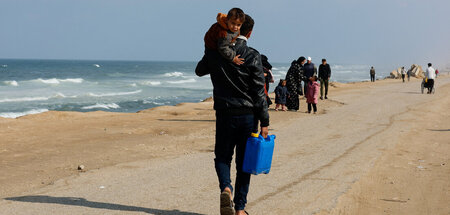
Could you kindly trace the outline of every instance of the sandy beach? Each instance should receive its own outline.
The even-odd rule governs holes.
[[[269,175],[252,176],[247,211],[254,214],[450,214],[450,96],[450,75],[441,75],[436,80],[436,94],[420,94],[420,80],[412,78],[410,82],[403,83],[399,80],[388,79],[375,82],[333,83],[330,88],[329,99],[318,102],[318,114],[306,114],[306,101],[302,99],[300,112],[280,112],[270,111],[271,122],[270,133],[277,135],[272,169]],[[215,118],[212,99],[198,103],[185,103],[174,106],[163,106],[134,113],[88,112],[49,112],[12,119],[0,118],[0,214],[192,214],[219,214],[219,189],[213,161]],[[78,165],[84,165],[85,169],[77,170]]]

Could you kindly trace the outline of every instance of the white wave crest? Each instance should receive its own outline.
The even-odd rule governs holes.
[[[2,82],[6,85],[13,86],[18,86],[18,82],[14,80],[12,81],[6,81]]]
[[[9,66],[5,64],[1,66],[3,67],[4,68],[8,67]]]
[[[82,107],[81,109],[86,109],[84,110],[91,109],[100,109],[98,108],[107,109],[115,109],[120,108],[120,106],[114,103],[108,104],[103,104],[97,103],[97,104],[89,106]]]
[[[89,96],[96,97],[104,97],[113,96],[128,95],[137,94],[142,92],[142,90],[136,90],[138,91],[127,92],[111,93],[100,94],[88,93]]]
[[[148,104],[161,105],[159,106],[164,105],[169,103],[167,102],[162,103],[162,102],[148,101],[144,100],[143,103],[144,104]]]
[[[144,85],[151,86],[156,86],[161,85],[161,82],[159,81],[145,81],[140,84]]]
[[[174,84],[179,84],[188,83],[192,83],[196,82],[196,80],[192,78],[190,79],[183,80],[173,81],[167,81],[167,83]]]
[[[167,77],[179,77],[183,76],[183,73],[181,72],[173,72],[169,73],[165,73],[164,76]]]
[[[22,112],[8,112],[0,113],[0,117],[7,118],[15,118],[23,116],[32,114],[36,114],[46,112],[50,110],[46,109],[33,109],[33,110]]]
[[[82,78],[66,79],[55,79],[57,78],[45,79],[40,78],[36,80],[34,80],[45,84],[60,84],[61,82],[78,83],[82,83],[84,80]]]
[[[66,82],[77,83],[81,83],[85,80],[81,78],[75,78],[73,79],[61,79],[60,82]]]
[[[98,68],[101,67],[99,64],[93,64],[93,66]]]
[[[7,99],[9,98],[4,99],[0,99],[0,103],[11,102],[20,102],[37,101],[45,101],[49,99],[48,97],[23,97],[21,98],[17,98]]]

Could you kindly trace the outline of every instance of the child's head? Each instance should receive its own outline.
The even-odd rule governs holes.
[[[286,86],[287,82],[287,81],[282,79],[281,82],[282,86]]]
[[[233,8],[228,12],[227,17],[227,25],[229,30],[233,32],[238,32],[240,29],[245,20],[245,13],[239,8]]]
[[[310,81],[317,81],[317,79],[318,79],[316,75],[315,75],[311,77],[310,76]]]

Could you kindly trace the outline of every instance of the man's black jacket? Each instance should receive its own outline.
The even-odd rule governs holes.
[[[265,78],[260,55],[256,50],[247,46],[246,40],[238,38],[235,45],[236,55],[240,55],[240,58],[244,58],[245,63],[239,66],[227,61],[216,51],[206,51],[203,61],[206,57],[207,66],[197,66],[196,73],[199,76],[210,74],[213,86],[214,109],[219,112],[234,114],[247,113],[253,113],[257,119],[261,121],[261,127],[265,127],[269,125],[269,117],[266,98],[264,91]]]
[[[326,65],[321,64],[319,67],[319,78],[324,79],[322,80],[327,80],[331,75],[331,70],[329,64],[324,64]]]

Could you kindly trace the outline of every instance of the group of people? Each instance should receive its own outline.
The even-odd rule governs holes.
[[[431,94],[434,87],[434,81],[437,76],[439,73],[439,71],[438,70],[433,68],[431,63],[428,63],[428,67],[425,72],[424,85],[426,86],[424,87],[428,89],[428,94]],[[400,72],[403,84],[405,81],[406,76],[409,83],[410,79],[412,71],[411,70],[413,69],[406,70],[405,67],[401,67]],[[371,82],[374,82],[375,80],[375,70],[373,66],[372,66],[370,70]]]
[[[317,75],[317,68],[312,61],[311,57],[306,58],[302,56],[292,62],[285,79],[281,79],[279,84],[275,90],[275,101],[276,105],[275,110],[277,111],[281,105],[283,111],[298,111],[300,106],[299,96],[305,95],[308,106],[308,114],[313,110],[315,114],[317,111],[317,105],[319,96],[319,86],[318,79],[320,82],[320,100],[328,99],[328,84],[331,74],[330,66],[325,59],[322,59],[322,63],[319,67],[319,72]]]

